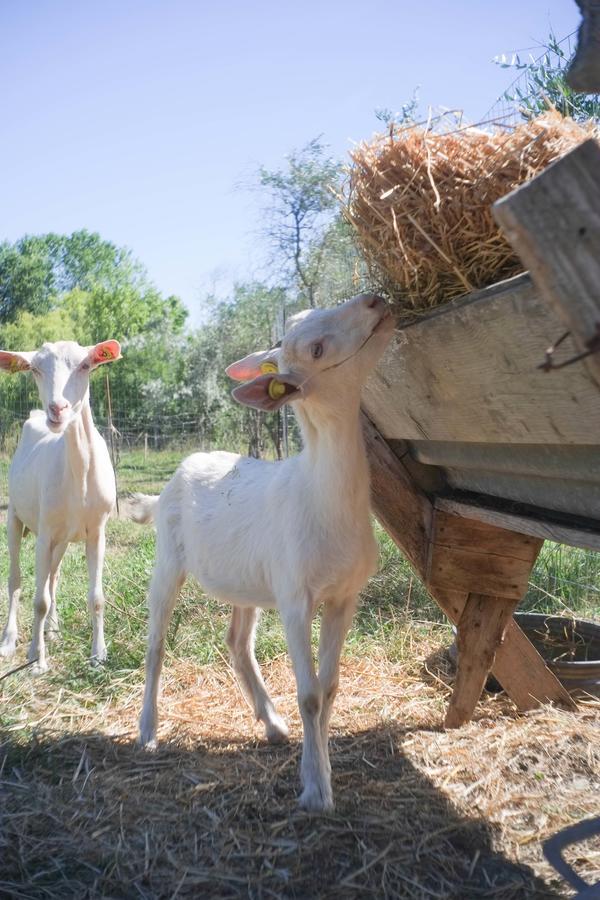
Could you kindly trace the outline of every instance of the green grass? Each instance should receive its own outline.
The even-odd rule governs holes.
[[[105,584],[107,603],[105,628],[110,657],[106,665],[95,669],[88,664],[91,636],[86,603],[87,572],[83,545],[72,545],[65,556],[59,589],[59,612],[63,639],[50,647],[52,668],[47,677],[71,691],[92,691],[96,703],[108,702],[143,678],[146,625],[146,592],[153,565],[155,540],[153,528],[113,519],[108,524]],[[415,641],[425,636],[442,644],[451,642],[450,628],[445,618],[386,534],[378,525],[376,531],[380,549],[380,571],[366,586],[345,650],[356,655],[378,654],[396,662],[412,655]],[[548,543],[543,549],[533,574],[531,588],[520,608],[550,613],[567,613],[583,617],[599,617],[600,555]],[[200,664],[222,661],[226,656],[224,637],[230,609],[207,597],[191,579],[183,588],[168,634],[168,655],[193,659]],[[118,471],[119,491],[140,490],[155,493],[175,469],[182,456],[176,452],[149,453],[145,461],[143,451],[123,455]],[[23,542],[21,561],[23,578],[20,624],[22,647],[30,639],[34,582],[34,538],[30,535]],[[258,633],[257,652],[258,659],[269,660],[285,652],[285,641],[277,613],[269,611],[263,615]],[[0,530],[0,614],[3,624],[6,612],[7,553],[5,523]],[[13,661],[1,661],[0,672],[10,668]],[[318,621],[314,622],[314,637],[317,641]],[[4,474],[0,468],[0,489]]]

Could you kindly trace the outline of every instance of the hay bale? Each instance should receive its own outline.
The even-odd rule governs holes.
[[[524,266],[493,220],[491,205],[590,136],[598,136],[594,122],[581,125],[552,111],[508,131],[491,133],[471,126],[440,133],[439,128],[411,126],[377,135],[350,154],[353,164],[349,171],[349,193],[346,214],[354,230],[374,280],[394,300],[399,312],[411,313],[440,305],[457,296],[521,272]]]

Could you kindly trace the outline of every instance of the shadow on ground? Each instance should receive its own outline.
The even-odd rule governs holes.
[[[496,898],[548,898],[565,896],[535,876],[530,868],[512,862],[494,850],[494,832],[488,823],[464,817],[402,751],[405,730],[384,726],[332,739],[332,760],[337,808],[335,814],[313,818],[295,810],[299,748],[298,742],[275,748],[247,740],[236,743],[206,742],[193,748],[170,744],[151,754],[99,733],[40,737],[20,744],[11,734],[0,735],[0,896],[26,898],[266,898]]]

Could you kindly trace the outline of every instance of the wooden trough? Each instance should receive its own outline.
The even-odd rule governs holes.
[[[526,592],[530,574],[544,539],[600,550],[600,187],[600,147],[589,140],[494,206],[495,216],[530,272],[453,302],[402,328],[365,389],[363,403],[365,431],[372,472],[373,505],[378,518],[415,568],[438,604],[457,626],[459,656],[456,682],[444,724],[451,728],[470,720],[490,669],[522,711],[548,701],[574,706],[572,699],[513,620],[512,613]],[[569,331],[554,353],[545,352]]]

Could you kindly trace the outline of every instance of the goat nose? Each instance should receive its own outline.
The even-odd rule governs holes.
[[[49,405],[50,412],[54,415],[58,415],[69,406],[67,401],[63,400],[63,401],[59,403],[55,402],[51,402]]]

